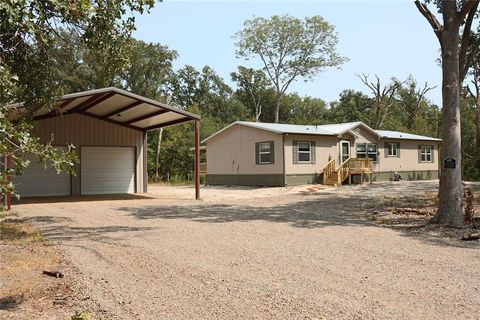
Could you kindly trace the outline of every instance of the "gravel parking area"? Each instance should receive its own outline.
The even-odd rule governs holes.
[[[290,188],[232,188],[208,187],[202,189],[202,201],[194,201],[192,188],[152,186],[148,195],[123,199],[103,197],[78,198],[63,202],[30,203],[18,205],[13,210],[42,229],[46,239],[60,246],[73,268],[65,271],[66,276],[75,278],[84,290],[77,297],[98,319],[477,319],[480,312],[480,245],[420,236],[374,225],[365,215],[375,204],[388,196],[416,195],[436,191],[437,182],[402,182],[344,187],[305,186]]]

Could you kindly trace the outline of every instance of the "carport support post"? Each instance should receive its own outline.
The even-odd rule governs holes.
[[[195,120],[195,199],[198,200],[200,199],[199,178],[199,136],[200,122],[199,120]]]
[[[8,212],[11,208],[11,193],[9,190],[6,195],[6,201],[5,206],[6,204],[6,209]],[[10,165],[10,157],[11,157],[9,152],[8,149],[5,158],[5,162],[4,167],[5,165],[5,171],[7,171],[9,169]],[[11,180],[11,176],[9,175],[7,175],[7,181],[10,182]]]

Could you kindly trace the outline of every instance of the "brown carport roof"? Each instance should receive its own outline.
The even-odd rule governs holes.
[[[150,99],[113,87],[112,87],[64,95],[58,102],[57,107],[53,110],[43,107],[36,111],[33,118],[35,120],[39,120],[66,114],[78,113],[87,116],[110,122],[137,130],[146,131],[177,124],[193,120],[200,120],[199,116],[154,100]]]

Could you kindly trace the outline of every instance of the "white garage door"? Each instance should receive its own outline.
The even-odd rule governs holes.
[[[31,155],[27,157],[31,164],[24,170],[22,176],[15,177],[11,178],[16,188],[16,192],[21,196],[66,196],[71,195],[71,181],[70,174],[64,173],[57,174],[57,172],[49,166],[45,167],[44,163],[39,163],[35,155]]]
[[[134,147],[82,147],[80,164],[81,168],[81,194],[106,194],[131,193],[135,192],[135,187],[134,180],[135,162]]]

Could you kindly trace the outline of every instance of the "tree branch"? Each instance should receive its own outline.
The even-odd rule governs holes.
[[[467,2],[462,9],[462,12],[467,6],[470,8],[467,14],[468,14],[463,31],[460,49],[459,56],[459,76],[460,82],[464,82],[463,81],[467,73],[474,55],[467,55],[469,44],[471,31],[471,27],[477,10],[478,4],[478,0],[468,1]]]
[[[441,35],[443,28],[441,24],[424,3],[422,3],[418,0],[415,0],[415,4],[420,13],[424,16],[431,26],[433,30],[440,42],[441,44]]]
[[[460,11],[457,15],[457,21],[458,23],[462,23],[464,18],[472,12],[472,11],[475,12],[478,5],[478,0],[467,0],[466,2]]]
[[[471,97],[475,99],[476,97],[476,95],[471,91],[473,90],[471,90],[469,85],[466,86],[468,92],[471,96]],[[474,83],[473,80],[472,83]]]

